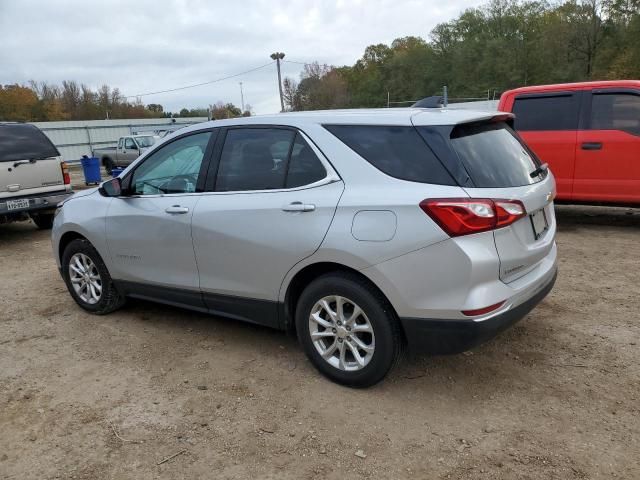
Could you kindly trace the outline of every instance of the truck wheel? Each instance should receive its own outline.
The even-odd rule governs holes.
[[[82,239],[77,239],[70,242],[64,251],[61,261],[62,276],[72,297],[80,307],[92,313],[101,315],[109,313],[121,307],[125,302],[125,298],[116,288],[106,266],[98,253],[88,240]]]
[[[298,337],[309,359],[320,372],[333,381],[351,387],[368,387],[382,380],[399,359],[403,345],[399,322],[393,310],[386,299],[374,288],[358,276],[346,273],[333,273],[319,277],[306,287],[299,299],[296,310],[296,326]]]
[[[114,165],[113,161],[109,158],[105,158],[103,162],[105,170],[109,176],[111,173],[115,165]]]
[[[39,229],[51,229],[53,225],[54,217],[54,213],[30,213],[30,217]]]

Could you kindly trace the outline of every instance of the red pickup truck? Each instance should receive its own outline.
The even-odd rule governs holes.
[[[515,129],[541,160],[549,165],[557,181],[557,200],[569,203],[597,203],[619,205],[640,205],[640,81],[635,80],[604,81],[524,87],[504,92],[500,99],[498,110],[515,113]]]

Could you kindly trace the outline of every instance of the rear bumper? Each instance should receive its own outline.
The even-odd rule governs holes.
[[[52,192],[44,194],[32,195],[27,195],[14,198],[4,198],[0,199],[0,215],[9,215],[48,209],[54,210],[58,204],[73,194],[71,191],[60,191],[58,192]],[[9,209],[7,206],[7,202],[12,200],[26,200],[30,203],[21,208],[13,209]]]
[[[526,316],[538,303],[544,299],[554,286],[557,276],[557,268],[553,272],[548,281],[542,285],[533,296],[509,310],[484,320],[439,319],[405,318],[400,319],[411,350],[426,352],[436,354],[450,354],[463,352],[492,338]]]

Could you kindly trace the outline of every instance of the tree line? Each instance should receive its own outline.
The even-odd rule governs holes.
[[[481,7],[468,9],[455,19],[438,25],[431,31],[428,40],[418,37],[397,38],[390,45],[380,44],[368,46],[363,55],[354,65],[338,67],[313,63],[306,65],[298,81],[288,77],[283,80],[284,99],[288,110],[302,110],[386,106],[389,99],[391,106],[405,106],[411,103],[395,103],[415,100],[442,93],[442,86],[447,85],[452,98],[498,98],[502,91],[518,86],[604,79],[640,79],[640,0],[573,0],[556,3],[540,1],[493,0]]]
[[[207,117],[211,111],[213,118],[220,119],[251,115],[251,107],[247,105],[244,112],[232,103],[217,102],[208,108],[182,109],[178,112],[165,111],[162,105],[153,103],[145,105],[138,99],[132,102],[122,95],[119,89],[104,85],[95,91],[85,85],[72,81],[63,81],[61,85],[33,81],[28,85],[0,85],[0,121],[48,121],[147,118],[192,117]]]

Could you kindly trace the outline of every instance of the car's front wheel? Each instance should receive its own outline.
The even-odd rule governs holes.
[[[316,368],[327,377],[338,383],[354,387],[368,387],[383,379],[399,358],[402,346],[402,338],[398,320],[388,302],[377,290],[362,279],[355,275],[340,272],[321,276],[306,287],[300,297],[296,310],[296,326],[299,339],[307,355]]]
[[[84,239],[77,239],[70,242],[65,249],[61,260],[63,278],[71,295],[79,306],[88,311],[98,314],[104,314],[112,312],[124,304],[125,299],[116,288],[106,267],[100,256],[90,242]]]

